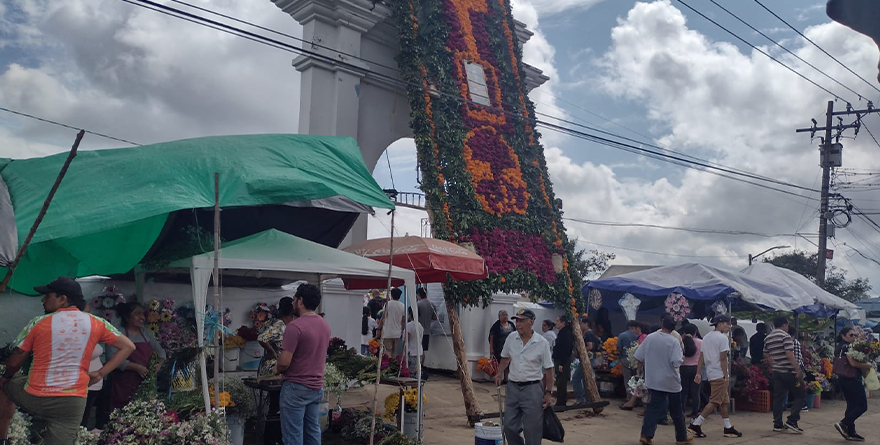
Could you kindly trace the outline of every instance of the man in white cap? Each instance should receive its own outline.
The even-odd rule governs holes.
[[[520,309],[512,318],[516,325],[516,331],[508,336],[501,352],[502,361],[495,376],[495,385],[501,385],[505,371],[509,368],[508,381],[506,391],[504,422],[504,433],[510,445],[540,445],[543,437],[543,409],[551,405],[551,396],[554,380],[552,355],[549,344],[545,338],[534,331],[535,313],[528,309]]]

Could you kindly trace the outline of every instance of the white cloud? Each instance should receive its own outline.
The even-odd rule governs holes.
[[[290,65],[292,54],[114,0],[73,0],[65,2],[35,1],[22,3],[14,20],[5,14],[0,25],[9,31],[4,34],[4,47],[17,49],[25,63],[15,61],[0,67],[0,100],[6,107],[141,143],[146,143],[208,135],[265,132],[295,132],[297,127],[299,75]],[[273,28],[301,34],[300,25],[270,2],[241,2],[222,0],[197,4]],[[0,122],[10,136],[57,145],[56,151],[67,150],[73,132],[3,113]],[[20,145],[4,153],[18,158],[45,154],[45,147],[34,151],[26,145]],[[89,135],[84,140],[83,148],[104,148],[122,145]]]
[[[597,4],[601,3],[606,0],[527,0],[542,14],[551,15],[574,10],[582,10],[587,9]],[[519,16],[518,19],[522,20]]]

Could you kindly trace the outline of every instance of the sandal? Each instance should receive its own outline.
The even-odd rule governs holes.
[[[626,411],[631,411],[635,408],[634,407],[630,407],[623,404],[621,405],[619,405],[619,409]]]

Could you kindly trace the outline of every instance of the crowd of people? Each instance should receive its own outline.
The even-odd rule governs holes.
[[[685,319],[680,325],[667,315],[660,319],[660,325],[650,326],[634,320],[627,322],[626,330],[617,335],[618,360],[622,365],[623,382],[641,381],[648,394],[642,394],[627,384],[627,399],[619,408],[631,412],[645,399],[646,405],[640,442],[645,445],[652,445],[657,424],[673,424],[677,444],[691,443],[695,438],[710,437],[703,430],[712,414],[718,413],[721,418],[720,436],[738,438],[743,436],[733,425],[730,417],[731,367],[734,360],[763,366],[769,371],[772,394],[772,431],[804,434],[799,424],[801,413],[805,411],[806,387],[803,355],[796,331],[785,317],[777,317],[769,324],[755,324],[756,333],[749,338],[744,329],[730,316],[719,314],[712,318],[712,331],[702,336],[697,326]],[[522,309],[512,318],[502,309],[490,330],[489,345],[492,357],[501,363],[495,380],[499,385],[507,380],[508,409],[520,414],[505,415],[505,430],[509,440],[515,429],[524,431],[526,443],[531,443],[528,422],[535,409],[550,404],[549,398],[538,400],[537,391],[526,390],[524,384],[535,385],[542,383],[547,396],[555,383],[555,406],[568,406],[568,384],[572,384],[576,405],[589,402],[580,361],[586,360],[593,366],[611,332],[606,312],[593,320],[587,317],[578,318],[588,356],[580,357],[575,346],[572,321],[563,315],[553,320],[543,320],[534,336],[528,333],[534,323],[534,312]],[[838,388],[848,402],[845,417],[833,426],[848,441],[864,441],[855,428],[855,421],[867,411],[867,401],[862,381],[863,371],[873,365],[855,361],[848,353],[857,336],[853,328],[844,328],[837,337],[834,365]],[[526,368],[511,358],[526,355]],[[540,343],[541,354],[528,348],[533,343]],[[549,361],[543,358],[544,344],[550,355]],[[634,350],[636,367],[627,355]],[[537,372],[551,369],[552,375]],[[510,443],[522,443],[522,439],[514,439]]]

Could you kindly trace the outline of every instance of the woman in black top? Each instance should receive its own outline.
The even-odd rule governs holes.
[[[505,341],[510,334],[516,330],[514,324],[509,321],[509,316],[507,311],[501,310],[498,315],[498,320],[490,328],[489,336],[490,354],[494,358],[500,363],[501,361],[501,354]]]
[[[856,341],[856,333],[852,327],[845,327],[840,332],[834,360],[834,371],[838,378],[838,387],[843,394],[847,403],[844,419],[835,424],[835,428],[846,440],[855,441],[864,441],[865,439],[856,433],[855,422],[860,416],[866,412],[868,407],[866,394],[862,381],[862,372],[871,368],[872,364],[857,362],[849,354],[852,343]]]

